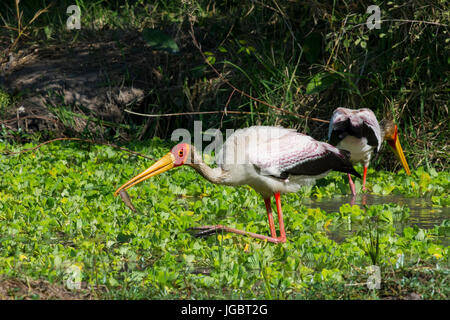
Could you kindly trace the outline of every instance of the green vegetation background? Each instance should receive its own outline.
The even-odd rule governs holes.
[[[133,213],[112,193],[118,185],[143,169],[150,162],[107,147],[70,142],[58,142],[18,156],[2,156],[0,164],[0,278],[21,279],[30,286],[39,279],[68,289],[68,284],[81,283],[81,290],[72,291],[82,298],[187,298],[278,299],[407,298],[415,294],[425,299],[449,299],[448,242],[449,220],[428,230],[415,227],[395,228],[396,223],[407,221],[410,210],[405,206],[390,204],[362,207],[344,204],[337,213],[309,208],[302,203],[302,197],[326,197],[348,194],[347,180],[340,174],[332,174],[315,186],[284,197],[288,244],[276,246],[248,238],[225,234],[205,239],[196,239],[185,230],[193,226],[219,223],[259,233],[267,232],[267,223],[260,197],[247,187],[237,189],[212,185],[185,167],[129,190],[138,213]],[[258,124],[273,124],[297,128],[321,140],[326,140],[327,125],[277,112],[236,93],[229,99],[233,90],[206,65],[189,35],[190,21],[210,63],[236,87],[275,106],[304,115],[328,120],[335,107],[370,108],[381,118],[387,114],[400,125],[402,143],[413,172],[411,177],[390,172],[398,168],[397,162],[383,156],[378,157],[369,171],[368,189],[376,193],[430,198],[436,208],[449,206],[448,141],[449,133],[448,110],[448,28],[449,14],[447,1],[374,2],[308,1],[303,2],[285,1],[75,1],[82,9],[82,30],[65,31],[66,9],[72,1],[59,1],[32,23],[17,43],[16,49],[34,42],[44,46],[54,42],[74,45],[106,30],[114,30],[158,28],[175,40],[180,50],[178,54],[159,51],[161,79],[148,94],[148,101],[157,102],[157,107],[147,104],[131,106],[135,112],[162,113],[221,110],[228,104],[228,110],[250,112],[245,115],[211,115],[164,118],[148,121],[139,117],[126,117],[101,136],[116,142],[126,135],[128,147],[157,159],[172,146],[168,141],[173,128],[191,128],[194,119],[204,120],[203,128],[233,128]],[[12,132],[2,128],[0,151],[19,150],[36,145],[36,141],[56,134]],[[381,6],[383,22],[379,30],[368,30],[366,9],[371,3]],[[43,0],[20,2],[24,21],[30,21],[36,12],[51,2]],[[382,290],[369,290],[365,284],[370,275],[367,268],[374,263],[381,268]],[[343,225],[357,225],[356,231],[342,242],[330,240],[329,231]],[[14,26],[17,22],[13,0],[0,4],[4,24]],[[0,286],[1,297],[28,298],[62,298],[58,296],[6,290]],[[2,97],[2,111],[21,99],[8,91]],[[18,32],[4,28],[2,35],[14,42]],[[182,88],[176,97],[163,88]],[[98,138],[95,132],[84,132],[84,138]],[[69,123],[62,134],[71,134]]]
[[[304,2],[268,0],[256,1],[179,1],[74,1],[81,8],[81,30],[66,30],[67,8],[73,1],[20,1],[22,28],[28,26],[15,47],[20,48],[35,43],[44,46],[56,43],[75,46],[100,38],[108,32],[113,32],[119,48],[121,36],[129,29],[141,32],[145,28],[154,28],[162,31],[175,41],[179,50],[178,54],[155,50],[148,70],[157,70],[159,77],[150,85],[144,102],[127,107],[133,111],[152,114],[224,110],[250,112],[243,115],[227,114],[154,118],[149,119],[125,114],[121,124],[106,128],[101,137],[109,139],[144,140],[153,136],[167,139],[175,128],[193,130],[193,120],[203,120],[203,128],[236,128],[258,124],[273,124],[296,128],[320,140],[326,140],[327,124],[304,119],[271,109],[235,92],[205,64],[189,33],[191,21],[196,35],[207,58],[221,74],[237,88],[276,107],[302,115],[328,120],[336,107],[365,108],[373,109],[381,121],[383,117],[393,118],[399,125],[401,137],[407,158],[413,168],[421,166],[448,169],[450,124],[448,120],[449,82],[449,13],[447,0],[397,2],[393,1],[308,1]],[[17,14],[13,0],[0,3],[4,24],[10,28],[2,28],[3,41],[9,38],[10,45],[17,39]],[[381,7],[381,28],[369,30],[365,23],[370,15],[366,10],[371,4]],[[381,156],[372,165],[391,170],[399,167],[394,158]],[[66,134],[73,133],[62,109],[55,113],[67,126]],[[37,11],[52,3],[51,7],[28,25]],[[48,137],[41,132],[27,139]],[[6,97],[3,106],[9,105],[11,99]],[[13,133],[3,132],[4,136],[12,137]],[[96,137],[97,132],[84,133]]]

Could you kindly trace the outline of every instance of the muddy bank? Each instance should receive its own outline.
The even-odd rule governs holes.
[[[180,46],[182,54],[176,55],[161,51],[154,50],[143,40],[141,32],[137,30],[101,30],[78,41],[43,45],[33,44],[10,54],[8,61],[1,66],[0,75],[0,86],[13,97],[16,102],[9,106],[2,115],[2,123],[12,130],[21,130],[25,132],[48,131],[55,132],[59,135],[66,133],[80,133],[88,131],[98,136],[105,135],[105,122],[114,129],[114,124],[127,123],[128,118],[135,117],[137,124],[144,124],[148,119],[124,113],[124,109],[150,113],[160,113],[167,109],[167,104],[175,104],[183,108],[186,97],[183,81],[192,66],[189,62],[197,59],[192,48],[188,48],[190,41],[189,35],[181,33],[175,37]],[[149,126],[144,126],[139,136],[143,137]],[[189,111],[197,111],[193,106]],[[154,123],[161,119],[152,119]],[[166,127],[162,124],[160,128]]]

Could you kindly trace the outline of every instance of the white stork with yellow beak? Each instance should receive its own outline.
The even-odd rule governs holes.
[[[363,182],[363,191],[365,189],[367,170],[373,152],[378,152],[382,145],[383,139],[387,142],[399,159],[408,175],[410,175],[410,170],[402,149],[398,136],[398,127],[390,120],[384,120],[379,123],[374,113],[369,109],[365,108],[354,110],[346,108],[338,108],[334,111],[330,122],[328,135],[329,143],[342,149],[347,150],[351,153],[351,159],[352,163],[356,163],[360,162],[364,165]],[[356,195],[355,186],[350,175],[348,175],[350,187],[353,195]]]
[[[354,169],[350,161],[350,153],[339,149],[327,143],[317,141],[306,135],[299,133],[294,130],[277,127],[257,126],[238,130],[229,137],[216,155],[217,168],[212,168],[203,162],[201,156],[192,145],[184,143],[177,144],[172,150],[146,170],[133,178],[116,190],[115,195],[151,177],[171,169],[185,164],[191,167],[210,182],[231,186],[249,185],[262,195],[265,202],[270,228],[270,236],[263,235],[240,230],[220,225],[197,227],[192,229],[201,230],[196,236],[207,235],[219,230],[245,235],[275,243],[281,243],[286,241],[286,237],[281,206],[280,194],[298,191],[302,185],[313,183],[315,179],[323,177],[332,170],[360,176]],[[271,207],[271,195],[275,197],[278,216],[280,236],[277,236]]]

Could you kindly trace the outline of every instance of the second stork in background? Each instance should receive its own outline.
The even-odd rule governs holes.
[[[365,108],[355,110],[346,108],[338,108],[334,111],[330,122],[328,135],[329,143],[342,149],[350,151],[351,155],[351,161],[355,163],[361,162],[364,166],[363,181],[363,189],[365,192],[367,169],[373,152],[378,152],[385,139],[402,164],[407,174],[410,175],[410,170],[402,149],[398,136],[398,129],[392,120],[383,120],[379,123],[375,115],[372,110]],[[355,186],[350,175],[348,176],[350,187],[353,195],[356,195]]]

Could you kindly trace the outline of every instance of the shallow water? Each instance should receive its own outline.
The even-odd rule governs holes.
[[[352,196],[344,197],[337,197],[329,199],[313,200],[315,199],[305,199],[304,204],[309,207],[314,208],[318,207],[328,212],[339,212],[339,208],[346,203],[358,205],[362,207],[365,203],[366,206],[392,203],[403,206],[407,206],[410,210],[408,219],[405,221],[393,223],[398,233],[402,233],[403,228],[416,225],[420,228],[429,229],[441,224],[446,219],[450,219],[450,207],[433,207],[430,198],[415,198],[396,195],[389,195],[385,196],[366,194],[361,194],[353,198]],[[335,229],[330,232],[330,237],[336,241],[340,242],[353,233],[355,229],[342,226]],[[450,241],[449,237],[443,237],[442,241],[444,245],[449,245]]]

